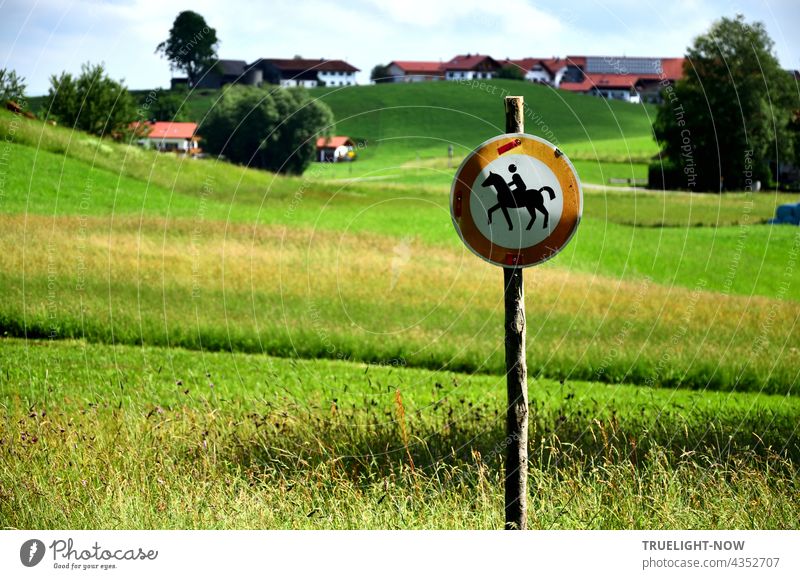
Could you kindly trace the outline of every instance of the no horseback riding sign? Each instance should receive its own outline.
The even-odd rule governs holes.
[[[457,172],[451,189],[450,204],[453,223],[465,245],[478,256],[493,264],[508,267],[527,267],[543,262],[557,254],[572,238],[580,222],[583,200],[581,186],[573,165],[557,147],[543,139],[523,133],[513,133],[499,136],[484,142],[463,161]]]

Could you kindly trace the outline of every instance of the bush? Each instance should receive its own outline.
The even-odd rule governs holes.
[[[690,188],[687,184],[687,177],[684,175],[682,167],[669,160],[665,159],[662,161],[656,161],[651,163],[648,167],[648,188],[658,190],[685,190]]]
[[[524,80],[524,72],[517,66],[511,65],[507,65],[502,67],[497,74],[497,78],[501,79],[520,80]]]
[[[187,115],[187,107],[186,102],[188,93],[184,91],[157,91],[159,92],[149,93],[142,96],[139,101],[139,105],[142,116],[148,120],[155,121],[165,121],[182,122],[190,120]]]
[[[107,135],[117,136],[124,133],[136,114],[134,100],[121,82],[114,81],[106,75],[103,65],[93,65],[87,63],[82,66],[80,77],[75,78],[72,74],[64,72],[59,76],[51,75],[51,85],[47,98],[48,115],[55,117],[60,123],[100,136]]]
[[[379,64],[374,66],[372,70],[370,75],[370,79],[377,84],[382,83],[392,82],[391,74],[388,66]]]
[[[334,117],[327,105],[311,99],[304,89],[268,89],[245,86],[233,86],[225,89],[218,103],[211,111],[199,131],[204,140],[204,148],[211,153],[224,156],[235,162],[275,172],[302,174],[314,157],[317,137],[327,134],[333,127]]]

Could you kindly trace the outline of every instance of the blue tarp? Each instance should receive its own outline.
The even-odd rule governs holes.
[[[781,224],[800,225],[800,203],[795,204],[786,204],[778,206],[775,218],[771,219],[768,223],[777,224]]]

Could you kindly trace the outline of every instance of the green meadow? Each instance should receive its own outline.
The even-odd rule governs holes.
[[[605,186],[611,179],[646,179],[646,165],[657,152],[649,127],[655,110],[506,81],[482,88],[449,83],[314,90],[336,113],[335,130],[361,143],[355,163],[313,164],[302,177],[278,176],[209,158],[196,160],[165,156],[0,112],[0,293],[0,517],[3,527],[214,528],[495,528],[502,525],[501,471],[504,410],[502,273],[469,254],[453,231],[447,203],[454,167],[470,149],[500,131],[503,91],[524,94],[527,131],[556,142],[571,157],[584,183],[584,212],[578,235],[556,259],[526,272],[529,373],[531,377],[531,522],[536,528],[796,528],[800,519],[796,469],[800,327],[800,231],[766,224],[778,205],[796,198],[771,192],[708,195]],[[187,99],[192,114],[201,117],[217,97],[209,93]]]

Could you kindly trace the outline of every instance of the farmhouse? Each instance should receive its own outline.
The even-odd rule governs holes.
[[[459,80],[490,79],[495,76],[501,67],[499,63],[491,57],[486,55],[470,54],[457,56],[442,65],[445,80]]]
[[[507,66],[517,67],[523,72],[525,80],[548,85],[568,91],[634,102],[661,102],[661,90],[682,76],[684,58],[579,56],[543,58],[529,57],[518,59],[507,58],[498,61],[487,55],[467,54],[456,56],[446,63],[439,63],[432,61],[393,61],[387,66],[393,82],[416,82],[445,79],[457,80],[491,79],[496,77],[500,68]]]
[[[332,136],[330,137],[319,137],[316,142],[317,160],[321,162],[329,162],[350,161],[355,158],[355,144],[349,137],[343,136]]]
[[[285,87],[303,86],[309,88],[320,86],[347,86],[356,84],[355,74],[359,69],[341,60],[307,59],[269,59],[261,58],[248,65],[245,60],[219,60],[211,69],[206,72],[196,84],[196,88],[217,89],[229,84],[260,86],[265,83],[279,85]],[[188,80],[184,77],[171,79],[171,88],[187,85]]]
[[[665,85],[673,83],[682,76],[684,58],[614,57],[566,57],[569,64],[561,83],[556,86],[561,89],[579,93],[600,96],[611,99],[617,99],[635,103],[642,102],[659,102],[661,90]]]
[[[519,68],[524,74],[524,79],[528,81],[557,86],[568,69],[568,63],[566,59],[554,58],[549,59],[528,57],[521,59],[505,59],[502,63],[503,66],[511,66]]]
[[[262,58],[249,65],[248,70],[250,74],[249,80],[251,84],[259,85],[263,83],[276,84],[284,87],[303,86],[309,88],[320,86],[350,86],[356,84],[355,74],[359,69],[342,60],[306,59],[297,58],[291,59],[274,59]]]
[[[130,126],[141,135],[137,143],[146,148],[152,147],[163,152],[172,152],[194,156],[202,152],[199,146],[200,137],[196,133],[198,124],[191,122],[146,122],[142,123],[136,122]]]
[[[433,81],[441,80],[443,77],[442,63],[433,61],[392,61],[387,67],[391,78],[391,82],[410,82]]]

